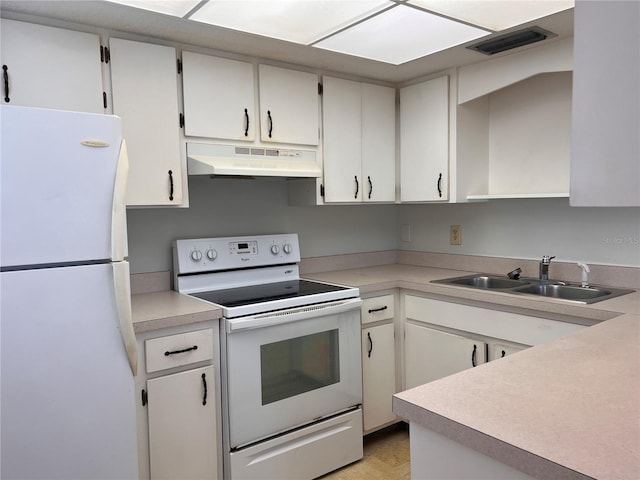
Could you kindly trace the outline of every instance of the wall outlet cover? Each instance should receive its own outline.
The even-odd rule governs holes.
[[[461,225],[451,225],[450,228],[450,244],[453,245],[461,245]]]

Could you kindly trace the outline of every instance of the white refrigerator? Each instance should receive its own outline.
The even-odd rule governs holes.
[[[137,355],[132,323],[127,255],[125,194],[128,165],[119,117],[2,105],[1,109],[0,206],[0,431],[0,477],[4,479],[132,479],[138,477],[134,381]]]

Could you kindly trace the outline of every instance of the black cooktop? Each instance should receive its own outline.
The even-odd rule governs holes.
[[[219,290],[191,294],[192,296],[226,307],[236,307],[284,299],[308,296],[311,295],[346,290],[347,287],[300,279],[296,280]]]

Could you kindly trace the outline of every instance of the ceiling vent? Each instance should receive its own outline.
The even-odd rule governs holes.
[[[513,32],[486,40],[467,47],[472,50],[482,53],[486,55],[491,55],[530,44],[557,36],[557,35],[538,27],[532,27]]]

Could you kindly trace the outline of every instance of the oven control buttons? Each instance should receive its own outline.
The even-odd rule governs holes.
[[[286,243],[283,245],[283,249],[284,253],[289,254],[291,254],[293,249],[292,250],[292,246],[288,243]]]
[[[217,258],[217,254],[218,255],[216,250],[212,248],[211,248],[207,250],[206,255],[208,260],[213,261]]]
[[[274,245],[271,246],[271,250],[272,254],[276,255],[280,252],[280,248],[279,246],[274,244]]]
[[[200,250],[194,249],[190,254],[191,260],[195,262],[199,262],[202,258],[202,253]]]

